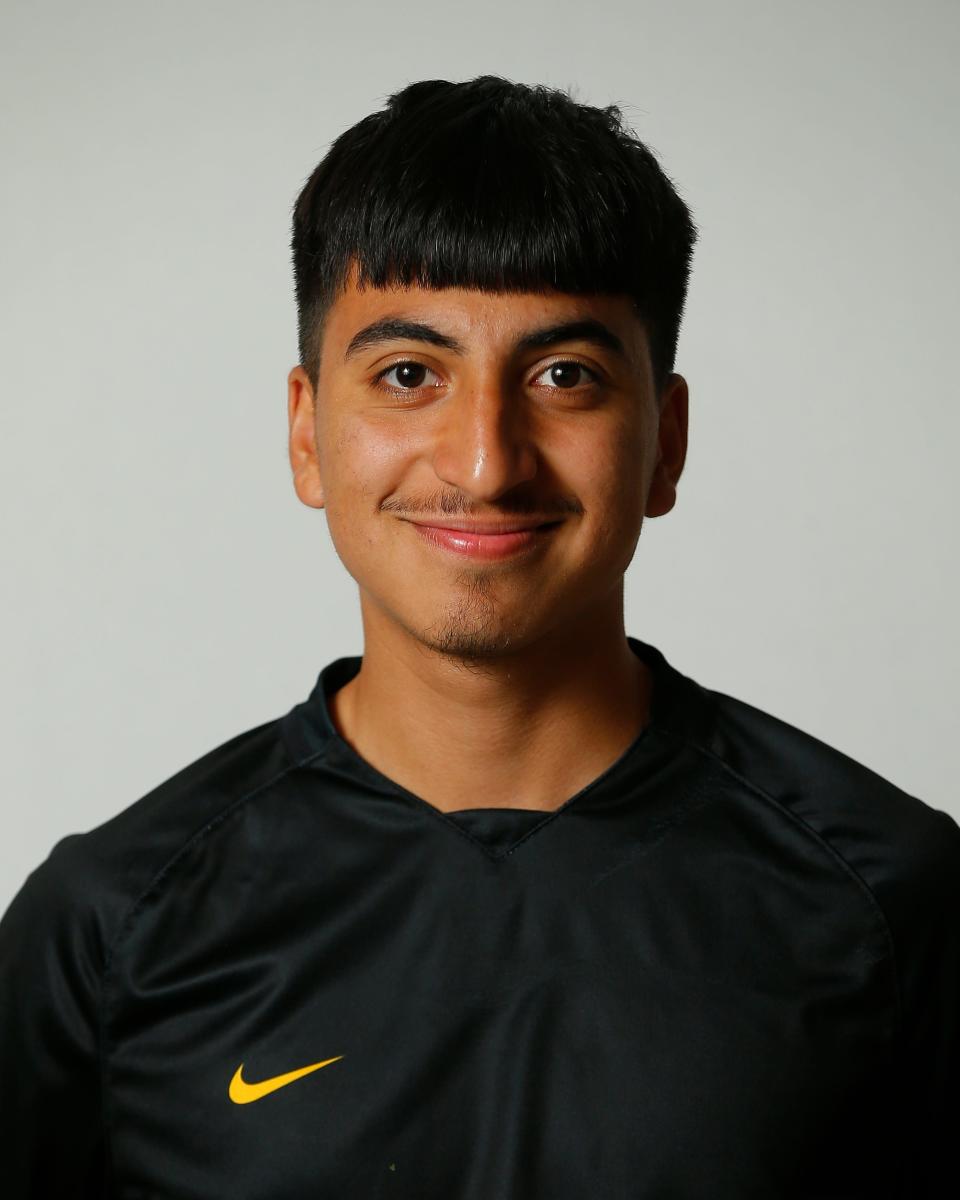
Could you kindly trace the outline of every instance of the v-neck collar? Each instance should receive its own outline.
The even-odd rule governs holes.
[[[360,672],[362,655],[346,656],[332,661],[321,670],[311,694],[283,719],[284,733],[302,757],[316,756],[318,767],[326,762],[362,781],[378,793],[396,796],[443,819],[481,845],[490,858],[504,858],[540,826],[558,817],[569,807],[593,802],[622,784],[625,775],[642,777],[645,765],[652,770],[656,759],[689,741],[702,742],[708,740],[712,711],[709,698],[700,685],[674,668],[657,647],[628,635],[626,639],[632,651],[647,665],[651,673],[650,719],[621,755],[600,774],[555,809],[543,810],[503,807],[461,809],[450,812],[443,811],[385,775],[355,751],[341,735],[331,716],[330,697]]]

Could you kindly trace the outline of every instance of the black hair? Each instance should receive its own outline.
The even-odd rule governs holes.
[[[423,80],[390,95],[385,109],[364,118],[336,138],[303,187],[294,205],[292,246],[300,360],[316,388],[324,317],[355,263],[358,286],[468,287],[480,290],[628,294],[647,331],[657,396],[672,370],[697,230],[689,211],[649,148],[624,126],[619,106],[594,107],[575,102],[567,92],[486,75],[467,81]]]

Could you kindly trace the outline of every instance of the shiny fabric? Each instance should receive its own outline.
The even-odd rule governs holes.
[[[628,639],[654,675],[652,720],[618,761],[555,812],[476,809],[445,814],[386,778],[352,750],[333,727],[327,697],[360,669],[359,656],[331,661],[305,703],[217,748],[96,829],[62,839],[25,883],[0,923],[0,1130],[5,1200],[108,1197],[136,1200],[695,1200],[921,1200],[959,1195],[960,831],[955,821],[811,736],[679,673],[653,645]],[[275,1082],[256,1100],[242,1085]]]

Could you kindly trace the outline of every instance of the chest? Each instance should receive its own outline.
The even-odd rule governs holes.
[[[428,862],[405,861],[377,872],[347,862],[343,872],[252,874],[234,863],[227,878],[186,870],[175,888],[147,907],[111,969],[105,1003],[108,1111],[119,1192],[122,1197],[383,1197],[530,1200],[534,1197],[849,1197],[880,1193],[868,1177],[884,1115],[891,1025],[889,966],[854,913],[818,880],[730,878],[682,856],[669,864],[620,856],[601,871],[565,871],[565,888],[543,871],[504,872],[493,866],[431,873]]]

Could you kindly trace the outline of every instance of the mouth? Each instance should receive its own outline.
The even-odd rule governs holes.
[[[475,559],[498,560],[515,557],[529,553],[543,545],[562,521],[558,520],[531,527],[514,529],[501,532],[479,532],[474,529],[462,529],[413,523],[418,535],[430,545],[441,550]]]

